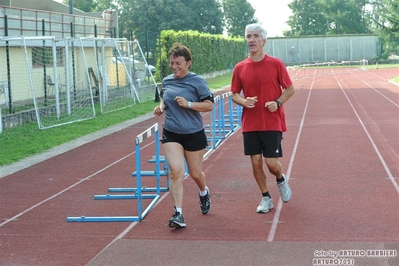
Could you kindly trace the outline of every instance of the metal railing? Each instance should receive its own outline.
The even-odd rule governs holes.
[[[12,36],[16,35],[21,36],[52,36],[60,39],[70,37],[93,37],[106,38],[115,37],[117,34],[115,30],[118,23],[112,20],[112,13],[116,11],[107,10],[102,13],[102,17],[96,18],[97,17],[75,15],[37,10],[0,6],[0,36]]]

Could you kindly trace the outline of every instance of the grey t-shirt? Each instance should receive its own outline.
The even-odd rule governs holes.
[[[213,101],[213,96],[206,81],[200,76],[194,73],[190,73],[182,78],[175,78],[172,74],[166,77],[162,81],[162,87],[161,96],[163,99],[165,105],[164,112],[166,116],[164,124],[164,128],[169,131],[176,133],[187,134],[198,132],[204,128],[202,117],[200,112],[180,106],[176,102],[175,97],[178,96],[184,97],[187,101],[196,102],[200,102],[207,98]]]

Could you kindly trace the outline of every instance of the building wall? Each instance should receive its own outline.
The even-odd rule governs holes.
[[[287,64],[300,64],[318,62],[329,62],[333,61],[337,62],[346,61],[350,61],[369,60],[374,59],[381,55],[380,50],[380,44],[377,36],[373,35],[352,35],[348,36],[328,36],[312,37],[290,38],[269,38],[264,49],[267,54],[277,57],[284,61]]]
[[[69,14],[69,6],[52,0],[0,0],[0,5],[4,6],[8,6],[17,8],[30,9],[46,11],[53,12],[57,12],[62,13]],[[74,9],[74,14],[77,15],[87,16],[88,14],[84,12],[77,9]]]
[[[72,15],[69,11],[69,6],[50,0],[0,0],[0,36],[11,36],[16,35],[25,36],[53,36],[60,39],[72,36],[72,32],[74,32],[74,37],[95,37],[95,27],[97,30],[97,37],[117,38],[118,34],[118,13],[114,10],[104,10],[103,12],[85,13],[75,8]],[[5,17],[7,16],[8,27],[6,28]]]

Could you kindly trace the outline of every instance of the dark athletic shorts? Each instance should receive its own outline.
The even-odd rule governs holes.
[[[189,134],[182,134],[171,132],[165,129],[163,129],[163,135],[162,133],[161,143],[176,142],[182,145],[185,151],[196,151],[201,150],[207,147],[208,143],[207,142],[207,137],[205,133],[204,129],[195,133]]]
[[[263,154],[263,157],[267,158],[271,158],[282,157],[283,155],[282,153],[281,142],[283,138],[282,136],[282,132],[276,131],[256,131],[252,132],[243,132],[244,150],[244,155],[250,155]]]

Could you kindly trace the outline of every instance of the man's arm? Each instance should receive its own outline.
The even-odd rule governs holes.
[[[245,99],[238,93],[232,93],[232,101],[237,104],[247,108],[253,108],[258,100],[257,101],[257,96],[251,97],[246,97]]]

